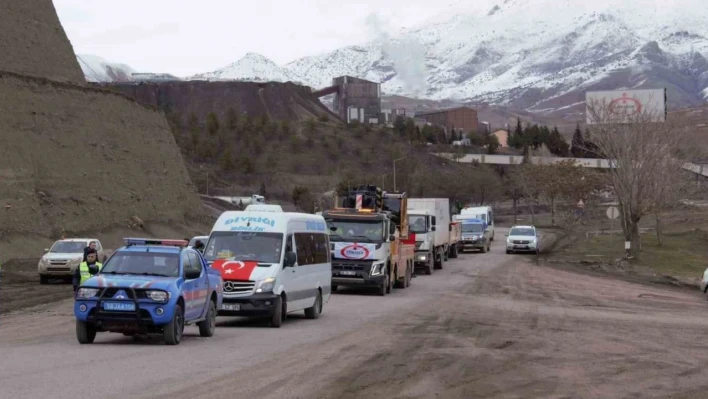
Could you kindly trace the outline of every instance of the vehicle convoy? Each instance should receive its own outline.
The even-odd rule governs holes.
[[[415,267],[423,269],[426,275],[431,275],[434,269],[442,269],[444,262],[448,260],[448,254],[450,242],[450,217],[449,198],[409,198],[408,203],[408,225],[411,233],[415,233]]]
[[[224,296],[223,306],[219,312],[219,316],[252,316],[269,318],[271,327],[279,328],[289,312],[303,311],[309,319],[317,319],[331,294],[331,276],[332,271],[329,247],[329,239],[324,219],[320,216],[302,213],[289,213],[270,208],[265,211],[225,211],[214,224],[204,252],[206,259],[214,270],[220,272],[223,278]]]
[[[507,238],[506,247],[506,253],[510,254],[518,252],[532,252],[539,254],[540,250],[539,241],[539,237],[535,226],[526,225],[520,226],[512,226],[508,234],[506,234]]]
[[[83,260],[84,250],[92,241],[96,243],[96,249],[98,253],[98,261],[104,263],[107,257],[107,254],[99,240],[90,238],[73,238],[59,240],[54,243],[51,248],[45,249],[45,254],[40,259],[38,265],[38,273],[40,277],[40,284],[47,284],[50,278],[60,278],[70,280],[75,270]]]
[[[467,219],[478,219],[484,221],[487,225],[489,236],[490,241],[494,241],[495,229],[495,225],[494,221],[493,212],[490,206],[482,206],[478,207],[466,207],[462,209],[459,215],[455,215],[454,218],[455,221],[461,221]]]
[[[168,240],[137,238],[125,238],[126,246],[119,248],[97,274],[80,285],[76,294],[74,307],[77,340],[82,344],[93,343],[97,332],[117,332],[128,336],[147,334],[162,334],[165,344],[176,345],[180,343],[185,325],[197,323],[201,337],[211,337],[214,333],[217,313],[222,304],[222,280],[219,272],[208,268],[207,263],[199,252],[187,246],[187,240]]]
[[[407,232],[405,215],[407,198],[405,193],[384,193],[380,188],[373,186],[360,186],[348,192],[343,198],[341,206],[321,213],[330,231],[332,262],[332,286],[333,292],[339,286],[376,287],[379,295],[384,296],[394,288],[406,288],[410,285],[414,269],[414,244],[406,242]]]
[[[461,221],[462,233],[463,251],[477,249],[484,253],[490,251],[491,242],[486,223],[480,219],[466,219]]]
[[[450,223],[450,238],[449,251],[448,258],[457,258],[459,253],[463,252],[462,239],[462,223],[454,221]]]

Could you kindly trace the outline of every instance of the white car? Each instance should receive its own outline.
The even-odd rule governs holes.
[[[512,227],[507,235],[506,233],[506,253],[509,254],[519,252],[530,252],[538,254],[540,249],[539,240],[539,236],[535,227],[530,225],[521,225]]]
[[[83,260],[84,250],[91,242],[95,242],[99,262],[105,262],[107,257],[100,241],[94,238],[74,238],[55,241],[51,248],[45,249],[45,253],[40,259],[38,265],[38,272],[41,284],[46,284],[50,278],[54,278],[71,279],[75,270]]]

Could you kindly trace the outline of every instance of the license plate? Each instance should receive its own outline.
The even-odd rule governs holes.
[[[514,245],[514,248],[523,249],[528,249],[528,246],[524,245]]]
[[[350,276],[355,276],[356,274],[356,272],[354,271],[341,271],[340,273],[341,275]]]
[[[135,311],[135,303],[131,302],[103,302],[103,309],[109,311]]]
[[[223,310],[234,311],[239,311],[240,309],[240,304],[231,304],[223,303],[222,306]]]

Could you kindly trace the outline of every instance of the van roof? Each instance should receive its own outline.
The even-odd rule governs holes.
[[[316,232],[327,232],[325,220],[322,216],[307,213],[285,212],[259,211],[228,211],[222,213],[213,226],[212,231],[236,231],[259,232],[278,232],[283,233],[292,228]],[[291,224],[296,222],[296,226]]]

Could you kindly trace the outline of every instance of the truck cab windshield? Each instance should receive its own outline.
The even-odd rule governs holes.
[[[474,224],[462,224],[462,232],[465,233],[480,233],[484,231],[484,228],[482,224],[476,223]]]
[[[179,255],[175,253],[143,252],[131,252],[125,251],[114,254],[101,270],[101,274],[124,274],[151,275],[169,277],[179,277]]]
[[[207,261],[213,261],[217,259],[229,259],[247,261],[253,261],[263,263],[280,263],[282,253],[283,233],[243,232],[213,232],[204,252],[204,256]]]
[[[384,221],[361,221],[339,220],[326,220],[330,231],[330,241],[335,242],[384,242]]]
[[[411,215],[408,219],[409,227],[409,232],[416,233],[427,233],[426,222],[426,217],[424,216]]]

